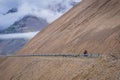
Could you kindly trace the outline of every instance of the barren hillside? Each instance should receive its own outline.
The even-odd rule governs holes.
[[[85,49],[92,53],[120,53],[120,0],[82,0],[82,2],[68,12],[60,18],[51,24],[46,28],[43,30],[22,48],[18,53],[23,53],[21,54],[28,53],[74,53],[83,52]]]
[[[18,53],[19,55],[22,54],[32,54],[45,53],[49,54],[56,53],[75,53],[82,52],[85,50],[87,50],[92,53],[113,53],[113,55],[109,55],[103,54],[100,56],[96,58],[80,57],[48,57],[35,57],[37,56],[31,57],[15,57],[1,58],[0,61],[0,80],[120,80],[120,57],[116,54],[117,52],[119,56],[120,50],[120,0],[82,0],[82,2],[68,12],[67,13],[44,29],[21,49]]]
[[[57,57],[59,58],[51,57],[14,57],[9,58],[5,61],[1,63],[0,68],[0,80],[120,80],[120,59],[115,59],[111,57],[107,56],[103,56],[105,57],[95,58],[63,58]]]

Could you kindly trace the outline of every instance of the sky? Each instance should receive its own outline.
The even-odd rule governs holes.
[[[19,20],[23,18],[26,15],[33,15],[44,19],[49,23],[53,22],[55,20],[62,15],[71,8],[74,7],[71,4],[71,2],[79,2],[82,0],[0,0],[0,29],[4,29],[8,27],[14,23],[14,22]],[[18,10],[18,11],[14,13],[10,13],[5,15],[4,14],[8,12],[8,10],[12,9],[13,8],[17,8]],[[56,10],[61,6],[62,6],[62,10],[58,11]]]

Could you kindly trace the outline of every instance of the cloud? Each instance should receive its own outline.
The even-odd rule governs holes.
[[[80,2],[82,0],[72,0],[75,2]]]
[[[20,0],[0,0],[0,13],[2,13],[7,12],[10,8],[17,7],[20,5]]]
[[[22,18],[26,15],[33,15],[39,17],[40,17],[46,20],[50,23],[54,21],[56,19],[62,15],[72,7],[74,6],[70,4],[73,2],[78,2],[81,0],[0,0],[0,29],[2,28],[6,28],[11,25],[16,21]],[[10,9],[12,8],[18,8],[18,12],[14,13],[12,13],[5,15],[1,15],[5,13]]]
[[[18,33],[8,34],[4,34],[0,35],[0,39],[20,39],[18,38],[30,39],[34,37],[38,32],[30,32],[28,33]]]

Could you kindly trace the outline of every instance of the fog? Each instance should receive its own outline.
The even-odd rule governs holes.
[[[28,39],[28,40],[34,37],[38,32],[29,32],[27,33],[19,33],[7,34],[3,34],[1,35],[0,33],[0,39],[17,39],[21,38]]]

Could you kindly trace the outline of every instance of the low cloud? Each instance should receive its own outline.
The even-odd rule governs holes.
[[[0,39],[22,39],[20,38],[28,39],[28,40],[34,37],[38,32],[31,32],[27,33],[18,33],[8,34],[4,34],[0,35]]]
[[[26,15],[33,15],[39,17],[40,17],[46,20],[50,23],[54,21],[56,19],[62,15],[72,7],[74,6],[70,4],[74,1],[75,2],[80,2],[80,0],[0,0],[0,29],[5,28],[6,28],[11,25],[16,21],[22,18]],[[10,9],[12,8],[17,8],[18,10],[18,12],[14,13],[6,14],[8,15],[2,15],[4,14]],[[64,11],[59,10],[58,12],[57,10],[59,7],[60,9],[60,5],[61,7],[63,10]]]

